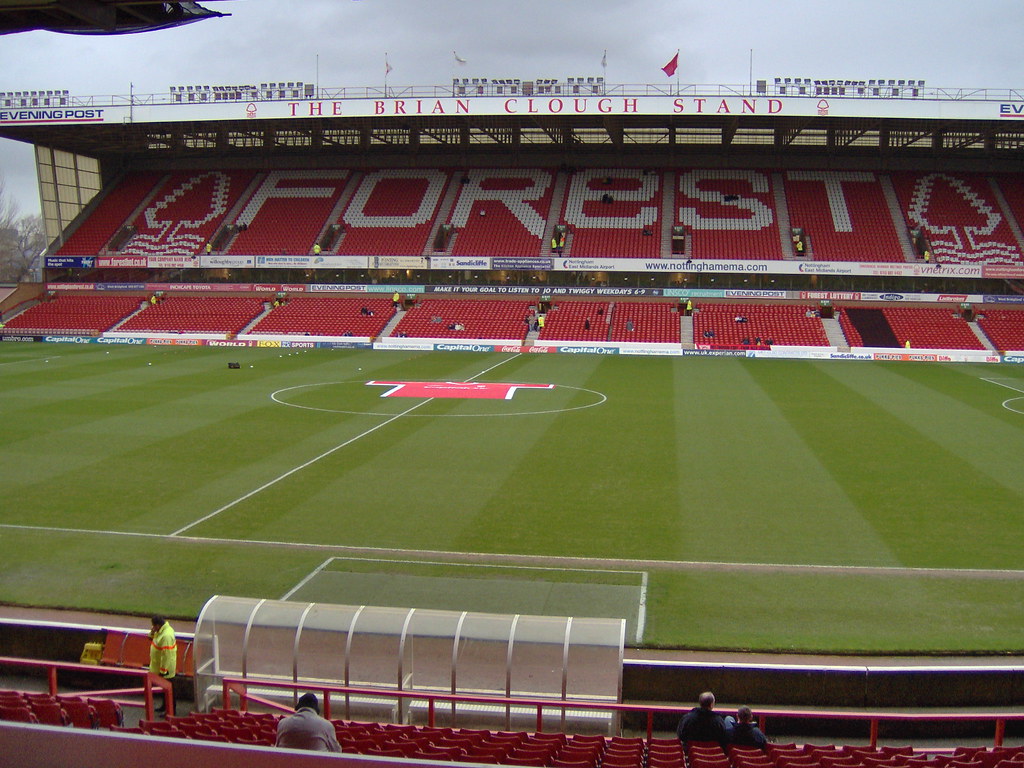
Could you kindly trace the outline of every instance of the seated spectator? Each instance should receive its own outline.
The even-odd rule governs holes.
[[[741,315],[736,315],[734,319],[735,323],[745,323],[747,322],[747,318],[745,316]]]
[[[741,706],[737,711],[737,720],[732,729],[729,744],[744,747],[755,747],[762,750],[766,750],[767,739],[754,721],[752,711],[749,706]]]
[[[307,693],[299,698],[294,714],[283,718],[278,722],[276,742],[276,746],[285,748],[332,752],[342,752],[333,724],[320,716],[317,698],[313,693]]]
[[[677,729],[677,736],[681,742],[718,742],[725,748],[729,740],[730,730],[725,720],[713,710],[715,702],[715,698],[712,692],[707,691],[700,694],[698,701],[699,705],[682,717]]]

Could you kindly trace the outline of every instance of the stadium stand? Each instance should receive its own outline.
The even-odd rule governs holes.
[[[165,333],[239,333],[263,311],[264,303],[261,299],[253,297],[203,296],[178,296],[165,297],[118,326],[117,331],[135,331]]]
[[[946,308],[889,307],[885,308],[852,308],[841,310],[840,321],[845,335],[851,346],[877,347],[899,347],[910,341],[912,347],[924,349],[954,349],[977,350],[986,348],[966,322],[956,313]]]
[[[808,171],[792,170],[785,173],[785,188],[791,228],[802,228],[810,243],[810,253],[816,261],[858,261],[887,262],[904,260],[903,248],[894,228],[893,215],[888,207],[877,174],[870,172]]]
[[[336,336],[374,337],[379,335],[393,316],[393,307],[390,299],[383,297],[340,298],[332,297],[296,297],[275,308],[247,332],[254,334]],[[363,310],[373,313],[367,315]]]
[[[249,255],[278,254],[304,254],[309,253],[349,179],[349,170],[289,170],[270,172],[263,177],[257,189],[246,202],[240,213],[232,223],[242,228],[228,249],[228,253]]]
[[[678,303],[657,303],[634,301],[619,301],[614,304],[612,315],[611,341],[622,342],[659,343],[680,343],[680,319],[678,311]]]
[[[92,729],[117,725],[124,721],[120,706],[111,699],[92,699],[84,700],[78,696],[8,690],[0,690],[0,720],[5,720]]]
[[[404,334],[409,337],[512,340],[523,341],[526,335],[524,319],[531,311],[533,304],[524,300],[448,300],[426,299],[408,311],[392,332],[392,336]],[[452,326],[460,324],[465,327],[460,330]]]
[[[997,350],[1024,351],[1024,312],[1009,310],[986,310],[978,316],[977,323]]]
[[[700,303],[694,318],[694,342],[702,346],[721,347],[772,346],[777,345],[800,346],[828,346],[829,342],[820,318],[815,315],[815,309],[809,306]],[[736,317],[746,317],[746,322],[737,322]]]
[[[870,347],[895,348],[903,344],[896,336],[881,308],[873,307],[847,307],[842,309],[839,318],[841,328],[849,345],[853,347]]]
[[[1005,201],[1011,215],[1019,228],[1024,222],[1024,178],[1015,174],[1004,174],[991,177]]]
[[[564,768],[1016,768],[1024,767],[1024,746],[961,746],[917,749],[909,745],[822,744],[789,742],[769,742],[765,751],[711,742],[681,742],[674,738],[587,735],[558,732],[532,732],[336,720],[331,720],[344,753],[401,759],[424,759],[445,762]],[[138,726],[101,725],[116,733],[133,733],[165,738],[234,744],[247,747],[274,747],[279,714],[215,708],[208,713],[194,712],[182,717],[169,716],[163,720],[140,720]],[[0,712],[15,722],[36,722],[29,705],[0,705]],[[67,723],[76,727],[91,728],[95,725]],[[2,701],[13,692],[0,692]]]
[[[676,191],[676,208],[680,222],[690,230],[692,242],[692,259],[748,259],[771,260],[783,258],[774,194],[775,188],[771,175],[763,171],[735,169],[726,170],[696,169],[679,173]]]
[[[91,256],[99,254],[162,177],[163,174],[155,172],[131,173],[123,179],[101,200],[88,218],[71,234],[63,245],[57,250],[57,254]]]
[[[606,169],[593,168],[574,171],[571,175],[560,218],[568,227],[571,235],[566,254],[577,258],[598,257],[620,258],[631,257],[653,259],[661,256],[661,203],[660,174],[634,169]]]
[[[1021,248],[997,200],[989,178],[978,174],[917,173],[901,172],[892,174],[893,184],[910,229],[919,229],[927,239],[932,253],[939,263],[1019,264],[1023,263]]]
[[[237,202],[254,177],[251,171],[209,171],[174,173],[164,180],[142,212],[131,223],[136,232],[120,251],[121,255],[156,256],[185,258],[196,257],[213,236],[231,209]]]
[[[455,228],[456,234],[450,253],[455,256],[504,256],[537,257],[541,250],[553,192],[552,172],[540,169],[475,169],[459,175],[459,193],[447,222]]]
[[[99,255],[126,223],[130,236],[117,252],[125,256],[196,256],[232,215],[226,253],[238,255],[308,254],[324,228],[335,225],[340,235],[327,251],[341,255],[380,256],[539,257],[550,253],[548,238],[557,224],[569,232],[562,255],[578,258],[663,258],[671,255],[662,236],[667,227],[683,226],[689,235],[689,257],[697,259],[780,259],[792,257],[788,228],[803,229],[809,249],[796,257],[825,261],[899,262],[921,257],[923,245],[909,255],[900,228],[921,233],[938,262],[1021,265],[1024,259],[1014,228],[1024,215],[1024,181],[1015,176],[934,173],[815,170],[696,169],[684,170],[583,168],[560,172],[546,168],[453,170],[430,168],[367,171],[283,169],[257,175],[248,171],[147,172],[130,174],[109,192],[57,253],[71,255]],[[432,242],[431,235],[444,223],[450,227],[452,238]],[[887,192],[890,177],[900,210],[891,209]],[[148,204],[129,222],[130,216],[149,195]]]
[[[545,317],[545,325],[537,337],[542,341],[609,341],[612,303],[603,301],[562,300],[552,305]],[[585,327],[589,321],[589,329]]]
[[[53,298],[30,307],[5,323],[8,329],[26,332],[96,334],[109,330],[124,318],[139,308],[143,300],[141,296],[56,294]]]
[[[398,169],[372,171],[363,175],[340,219],[330,222],[340,224],[344,231],[335,252],[345,255],[394,256],[421,256],[425,250],[434,221],[450,181],[450,173],[436,169],[412,170]]]

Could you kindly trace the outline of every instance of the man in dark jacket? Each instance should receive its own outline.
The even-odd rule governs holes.
[[[699,705],[682,717],[677,730],[678,739],[683,742],[716,742],[724,746],[729,742],[729,730],[723,718],[714,711],[715,698],[712,692],[708,691],[700,694],[698,701]]]
[[[741,706],[737,711],[737,723],[733,726],[729,744],[745,747],[755,747],[762,750],[766,750],[767,739],[754,721],[752,711],[749,706]]]

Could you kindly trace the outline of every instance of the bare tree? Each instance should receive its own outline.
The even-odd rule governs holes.
[[[18,208],[17,204],[11,196],[7,193],[3,176],[0,172],[0,230],[5,230],[13,226],[13,223],[17,217],[18,213]]]
[[[0,260],[0,281],[11,282],[18,282],[30,279],[34,263],[46,245],[41,215],[22,216],[16,220],[13,230],[12,245]]]
[[[41,215],[19,216],[17,205],[6,192],[2,177],[0,177],[0,282],[18,282],[29,278],[34,261],[45,247],[46,242]]]

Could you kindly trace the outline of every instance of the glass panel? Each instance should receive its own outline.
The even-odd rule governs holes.
[[[399,643],[409,609],[366,606],[357,619],[351,640],[351,649],[349,665],[349,681],[352,686],[379,686],[396,687],[399,683]]]
[[[564,647],[567,619],[563,617],[520,616],[515,632],[512,659],[512,696],[562,698],[562,678]]]
[[[307,606],[302,603],[275,601],[267,601],[261,605],[254,616],[246,650],[245,668],[246,676],[291,680],[294,666],[294,655],[295,635],[301,615]]]
[[[335,684],[345,679],[345,658],[349,629],[358,607],[317,603],[313,605],[305,617],[299,641],[297,676],[301,680],[331,682]]]
[[[431,690],[450,693],[452,682],[452,653],[455,634],[462,614],[458,612],[420,609],[415,611],[408,627],[403,666],[407,689]]]
[[[65,226],[73,220],[78,213],[80,209],[77,205],[70,203],[66,204],[62,202],[59,207],[61,220]]]
[[[349,639],[348,684],[355,687],[378,687],[395,689],[400,687],[400,642],[403,628],[410,613],[410,609],[364,606],[356,619]],[[400,721],[398,699],[363,695],[344,696],[344,719],[375,720],[385,722]]]
[[[37,166],[37,178],[42,182],[47,182],[52,183],[54,180],[54,173],[52,165],[41,160]]]
[[[515,616],[509,615],[469,613],[464,620],[458,648],[456,676],[457,689],[464,692],[485,693],[494,692],[501,696],[505,696],[508,644]]]
[[[195,632],[194,653],[196,672],[196,705],[205,712],[212,705],[219,705],[221,698],[221,677],[226,676],[241,676],[243,637],[247,620],[260,601],[249,598],[220,597],[210,598],[200,615]]]
[[[60,150],[54,150],[53,155],[55,165],[59,167],[74,167],[75,163],[75,155],[69,152]]]
[[[607,699],[618,702],[620,695],[622,660],[622,648],[624,641],[624,622],[617,620],[581,618],[574,618],[571,625],[568,653],[567,697]]]

